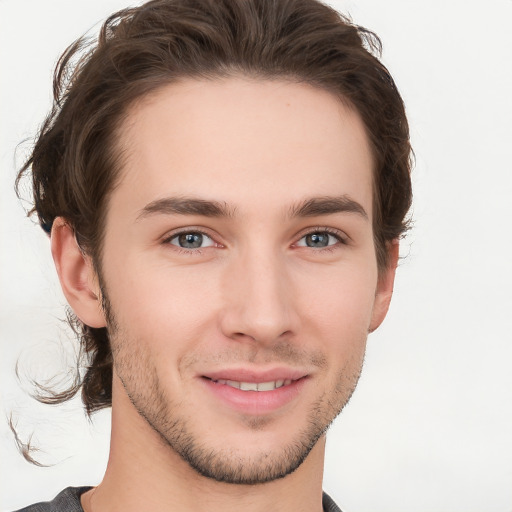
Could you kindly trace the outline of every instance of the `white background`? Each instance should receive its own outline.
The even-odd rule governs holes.
[[[512,231],[512,0],[461,1],[359,0],[332,2],[336,7],[351,14],[355,22],[377,31],[384,43],[384,61],[394,76],[406,102],[416,154],[414,228],[404,247],[390,314],[381,329],[370,337],[365,368],[358,390],[328,436],[325,488],[346,512],[512,512]],[[7,510],[52,497],[64,486],[94,484],[101,478],[108,450],[109,412],[99,413],[89,425],[77,401],[65,407],[39,406],[24,393],[13,372],[18,358],[24,372],[51,375],[63,366],[61,346],[71,345],[62,323],[64,301],[59,291],[46,237],[25,215],[13,192],[15,169],[24,159],[23,145],[14,163],[16,144],[33,134],[50,105],[52,67],[64,47],[111,12],[127,5],[123,0],[0,0],[1,131],[0,136],[0,296],[1,392],[4,416],[0,417],[0,509]],[[39,459],[52,466],[44,469],[29,465],[18,455],[5,419],[11,412],[23,436],[34,434]]]

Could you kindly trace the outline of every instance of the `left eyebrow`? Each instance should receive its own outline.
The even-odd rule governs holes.
[[[225,203],[189,197],[166,197],[168,198],[159,199],[151,202],[141,209],[137,217],[137,221],[149,216],[160,214],[169,215],[195,215],[209,217],[232,217],[236,212]]]
[[[308,199],[291,207],[289,213],[289,217],[310,217],[326,215],[338,213],[354,213],[368,220],[368,215],[362,205],[346,195],[332,197],[316,197]]]

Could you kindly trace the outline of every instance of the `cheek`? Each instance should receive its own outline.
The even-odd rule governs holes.
[[[371,320],[375,296],[377,273],[371,268],[353,269],[349,272],[332,273],[328,280],[323,281],[321,289],[313,296],[309,293],[309,301],[302,306],[304,328],[311,331],[310,335],[317,333],[316,337],[324,340],[326,350],[343,355],[349,354],[353,351],[358,351],[358,347],[362,345],[363,351]],[[305,297],[307,294],[299,292],[299,296]]]
[[[136,261],[126,262],[125,268],[133,268],[133,272],[112,269],[107,287],[114,314],[119,325],[129,330],[130,337],[138,339],[144,343],[151,342],[152,350],[157,351],[164,347],[168,350],[171,340],[173,346],[177,346],[183,338],[194,338],[194,333],[201,329],[212,315],[212,305],[215,304],[216,283],[215,276],[206,276],[197,267],[192,270],[186,267],[170,268],[165,265],[138,265]]]

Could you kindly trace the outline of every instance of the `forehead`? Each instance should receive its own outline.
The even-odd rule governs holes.
[[[372,154],[363,124],[358,114],[329,92],[308,85],[278,80],[264,81],[238,77],[214,80],[184,80],[164,87],[133,105],[120,131],[119,143],[124,156],[119,185],[114,193],[113,204],[116,195],[137,204],[153,201],[167,195],[180,196],[199,196],[209,199],[224,201],[239,210],[254,208],[264,209],[296,202],[309,196],[328,196],[348,194],[364,204],[367,213],[371,215]]]

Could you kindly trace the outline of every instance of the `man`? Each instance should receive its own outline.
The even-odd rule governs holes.
[[[359,377],[368,333],[376,329],[385,317],[391,296],[398,253],[398,240],[406,228],[405,216],[410,206],[410,147],[403,103],[387,70],[366,48],[378,48],[377,38],[315,0],[155,0],[109,17],[98,40],[72,68],[85,43],[78,41],[67,50],[58,66],[55,105],[19,178],[31,171],[34,187],[34,210],[51,240],[51,249],[64,294],[75,314],[82,348],[88,359],[82,382],[56,398],[64,401],[80,388],[88,413],[112,405],[111,452],[104,479],[96,488],[66,488],[52,503],[34,505],[23,510],[41,511],[176,510],[333,511],[339,509],[321,489],[326,430],[350,398]]]

